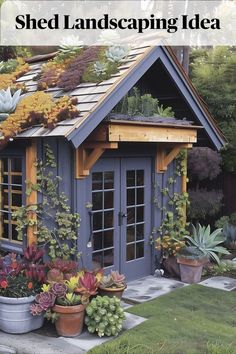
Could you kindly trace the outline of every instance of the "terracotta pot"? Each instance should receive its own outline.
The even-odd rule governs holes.
[[[207,263],[208,259],[199,259],[201,260],[195,259],[177,258],[177,263],[179,263],[180,269],[180,271],[181,281],[189,284],[196,283],[200,282],[202,273],[203,265]]]
[[[58,318],[55,322],[55,325],[57,333],[62,336],[67,337],[74,337],[80,335],[83,329],[83,327],[85,311],[86,306],[81,304],[79,305],[71,306],[67,306],[55,305],[52,310],[56,313],[58,314]]]
[[[122,298],[123,293],[127,286],[126,284],[124,287],[120,288],[100,288],[99,286],[99,295],[103,296],[107,296],[111,297],[115,296],[120,299]]]

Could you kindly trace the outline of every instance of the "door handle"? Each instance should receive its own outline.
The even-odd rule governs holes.
[[[119,226],[123,225],[123,218],[127,217],[127,214],[122,212],[119,212],[118,215],[118,222]]]

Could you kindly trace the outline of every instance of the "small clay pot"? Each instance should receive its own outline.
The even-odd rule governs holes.
[[[74,337],[80,335],[83,329],[83,327],[85,311],[86,306],[81,304],[79,305],[71,306],[67,306],[55,305],[52,310],[59,315],[55,323],[56,330],[59,335],[66,337]]]
[[[123,293],[127,286],[126,284],[124,287],[118,288],[103,288],[99,287],[99,295],[104,296],[112,297],[115,296],[120,299],[122,298]]]

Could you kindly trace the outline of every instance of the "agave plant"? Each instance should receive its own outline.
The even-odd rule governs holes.
[[[202,252],[206,257],[210,257],[211,258],[219,264],[220,262],[219,258],[217,254],[229,254],[229,251],[224,247],[219,245],[221,244],[225,241],[225,237],[222,234],[222,229],[217,229],[213,232],[211,233],[210,225],[206,226],[201,226],[199,223],[196,228],[193,224],[193,232],[192,236],[185,236],[185,238],[190,246],[194,246]]]
[[[7,118],[7,116],[15,110],[18,103],[20,99],[21,90],[17,90],[12,96],[10,87],[9,86],[7,90],[0,90],[0,119],[2,120],[6,118]]]

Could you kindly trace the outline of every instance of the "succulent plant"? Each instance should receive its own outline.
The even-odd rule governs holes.
[[[0,62],[0,74],[5,74],[9,73],[14,72],[17,67],[19,64],[18,60],[14,59],[10,59],[5,62],[3,61]]]
[[[74,293],[67,293],[64,297],[60,298],[57,298],[57,299],[56,303],[63,306],[73,306],[81,304],[81,296]]]
[[[42,292],[37,295],[36,295],[35,299],[36,303],[40,306],[43,311],[47,311],[53,307],[55,303],[56,297],[51,291],[47,291],[49,292]]]
[[[86,309],[86,313],[85,322],[90,333],[97,333],[99,337],[106,336],[117,336],[122,329],[122,326],[125,319],[124,311],[120,305],[120,299],[115,297],[111,298],[107,296],[98,296],[93,299]]]
[[[128,51],[126,47],[116,46],[111,46],[106,52],[106,57],[108,61],[115,62],[119,62],[126,56]]]
[[[10,87],[6,90],[0,90],[0,118],[1,120],[7,118],[8,115],[14,111],[20,99],[21,90],[17,90],[12,96]]]
[[[47,274],[47,282],[50,283],[56,282],[60,283],[58,282],[63,282],[64,278],[64,276],[62,272],[58,269],[56,268],[52,268],[54,269],[50,269]]]
[[[68,289],[66,285],[62,283],[54,283],[53,285],[52,283],[50,290],[56,297],[61,298],[65,296]]]
[[[87,296],[95,295],[97,294],[98,282],[96,277],[93,273],[89,272],[85,272],[83,276],[79,279],[79,287],[78,292],[82,293],[80,294],[89,295]]]
[[[101,61],[96,61],[93,66],[93,67],[95,73],[98,77],[106,74],[107,68],[107,67],[106,63],[100,62]]]
[[[111,271],[111,273],[107,276],[103,276],[103,277],[100,283],[100,288],[121,288],[125,286],[126,285],[125,280],[125,275],[121,274],[117,271]]]

